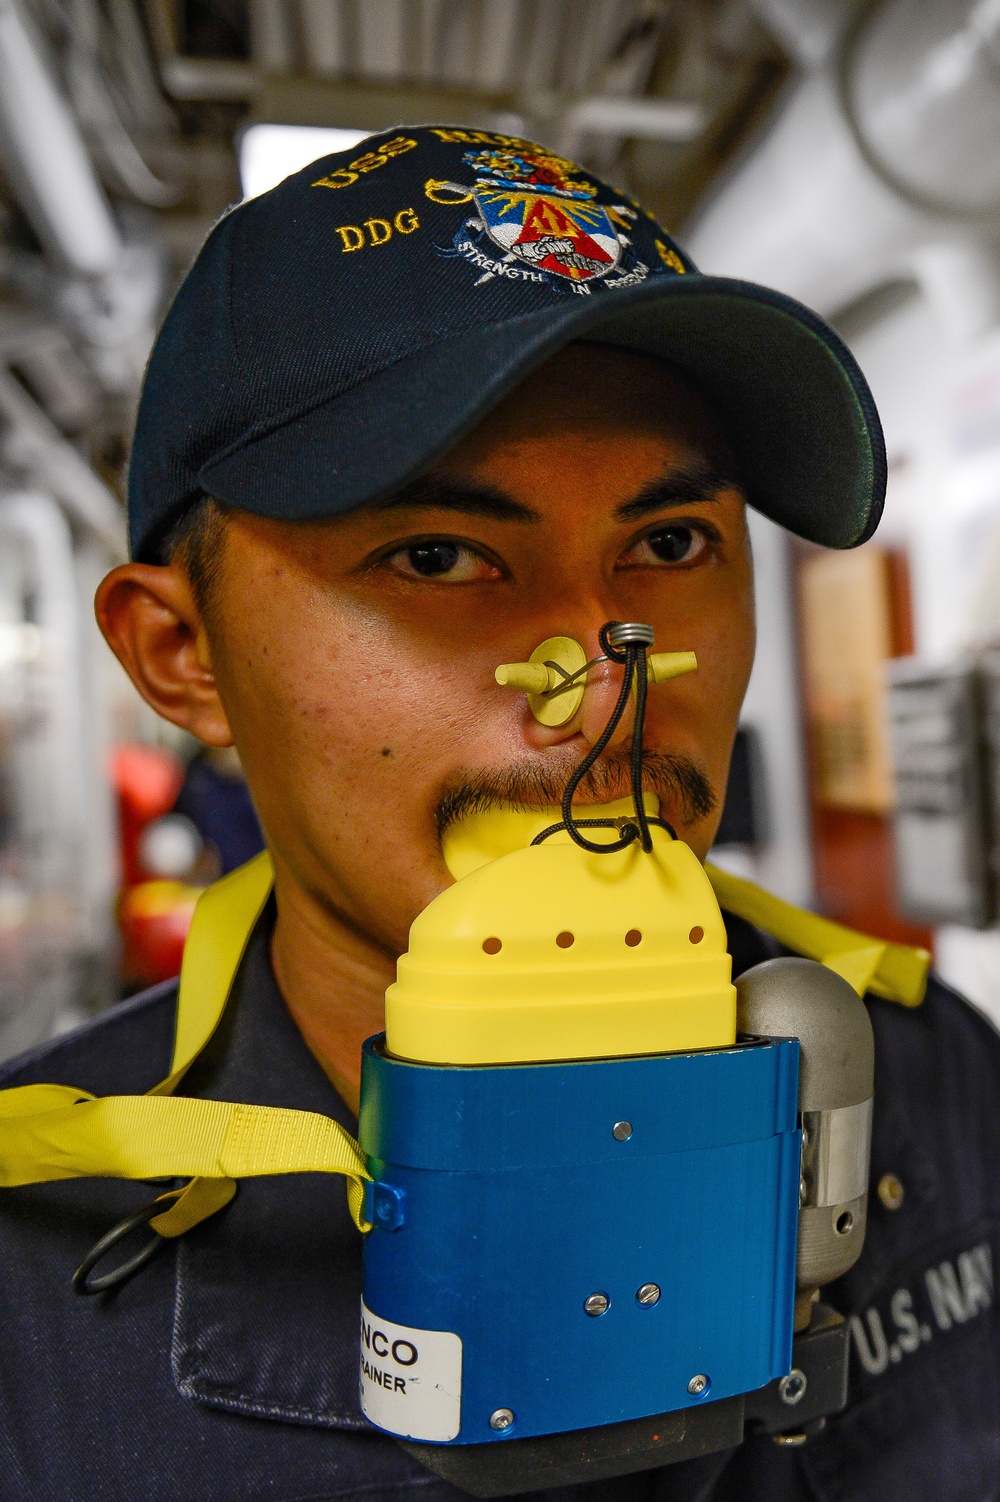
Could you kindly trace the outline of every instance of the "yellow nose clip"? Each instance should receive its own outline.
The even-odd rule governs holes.
[[[589,669],[608,659],[602,656],[588,661],[583,646],[575,639],[564,636],[547,638],[534,649],[528,661],[500,664],[495,671],[496,683],[527,693],[529,708],[538,722],[554,727],[568,723],[579,710],[587,685]],[[666,682],[696,670],[698,665],[695,652],[688,651],[646,654],[648,682],[655,684]]]

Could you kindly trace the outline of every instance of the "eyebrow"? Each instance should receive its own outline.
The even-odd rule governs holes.
[[[443,476],[420,476],[401,488],[396,494],[373,508],[385,512],[407,509],[437,509],[506,522],[533,523],[541,520],[540,514],[496,488],[476,481],[454,479]]]
[[[720,491],[734,489],[742,493],[742,485],[730,469],[706,463],[681,468],[649,483],[634,497],[616,508],[614,515],[620,521],[635,521],[655,512],[687,505],[716,501]]]
[[[431,474],[418,477],[373,508],[383,512],[422,509],[434,509],[505,522],[536,523],[542,519],[538,512],[497,488],[481,482]],[[743,490],[732,470],[705,462],[681,468],[649,483],[634,497],[618,506],[614,513],[616,519],[626,522],[635,521],[653,513],[686,505],[717,501],[719,491],[730,489]]]

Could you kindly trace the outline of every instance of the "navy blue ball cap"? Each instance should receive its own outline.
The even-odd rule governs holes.
[[[130,472],[129,513],[133,557],[158,562],[164,536],[205,492],[236,508],[279,519],[302,520],[335,515],[385,499],[449,449],[529,373],[572,340],[594,341],[660,357],[694,379],[713,402],[727,430],[751,505],[803,538],[842,549],[870,538],[881,515],[885,483],[884,445],[871,393],[851,354],[824,321],[788,297],[749,283],[701,275],[660,226],[628,196],[539,145],[512,136],[458,127],[400,127],[312,164],[269,192],[234,209],[213,230],[172,304],[152,353],[138,415]]]

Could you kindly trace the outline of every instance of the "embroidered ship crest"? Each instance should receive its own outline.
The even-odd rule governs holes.
[[[518,145],[465,153],[463,160],[471,166],[477,179],[470,188],[456,183],[434,183],[436,201],[473,202],[476,211],[456,233],[452,250],[482,270],[476,286],[499,277],[558,285],[575,293],[589,294],[595,281],[613,288],[636,284],[649,276],[649,268],[634,255],[629,232],[637,211],[626,204],[597,204],[597,186],[572,174],[579,170],[570,162],[527,142]]]

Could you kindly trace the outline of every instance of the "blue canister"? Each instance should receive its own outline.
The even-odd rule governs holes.
[[[364,1048],[360,1139],[376,1181],[369,1199],[374,1229],[365,1239],[361,1356],[361,1407],[372,1422],[392,1434],[426,1442],[472,1444],[586,1428],[672,1410],[757,1389],[790,1369],[800,1165],[797,1110],[799,1045],[795,1039],[755,1040],[703,1052],[573,1062],[459,1067],[412,1063],[389,1056],[379,1037]]]

